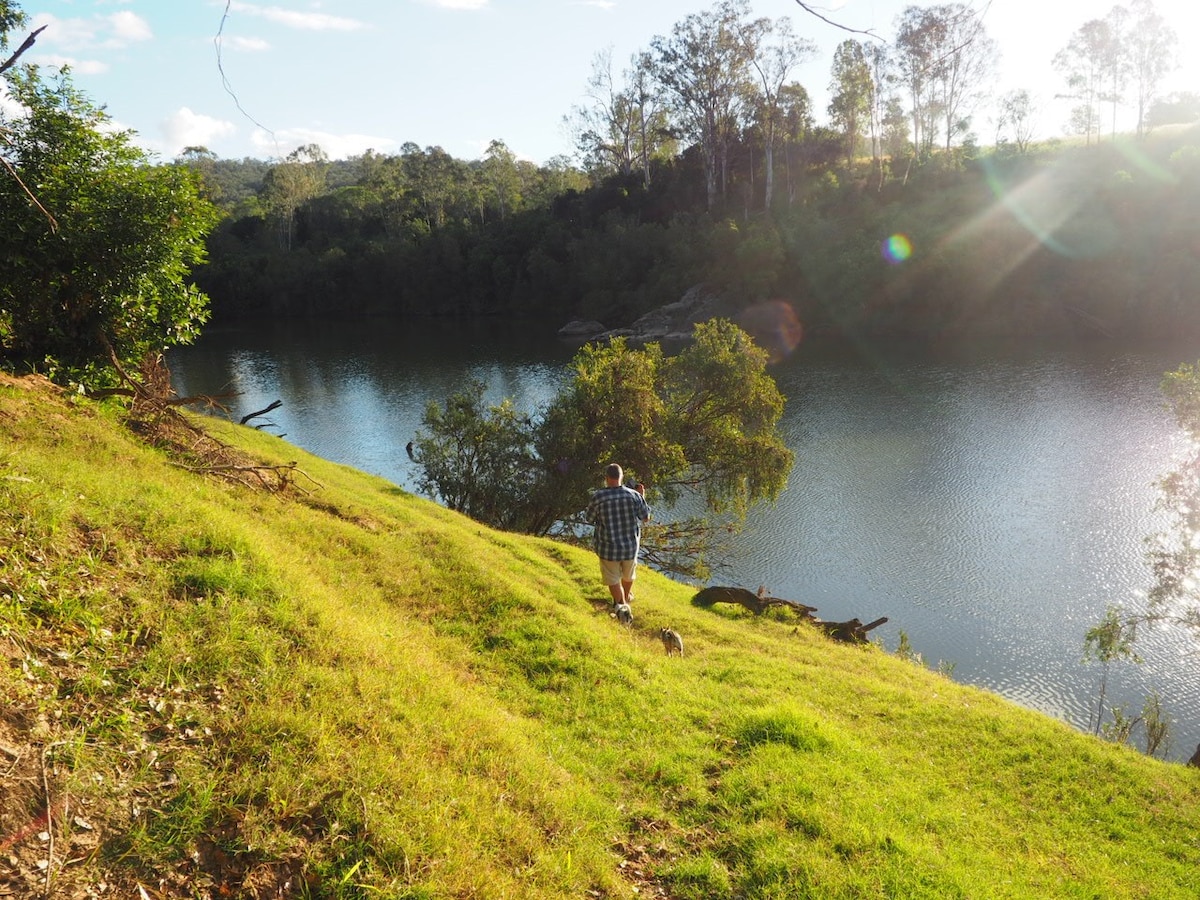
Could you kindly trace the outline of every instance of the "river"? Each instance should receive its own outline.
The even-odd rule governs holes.
[[[798,459],[778,504],[756,509],[716,583],[741,585],[814,605],[825,620],[890,618],[872,634],[894,651],[902,634],[926,664],[1086,730],[1093,716],[1101,669],[1082,662],[1084,636],[1111,603],[1136,605],[1150,582],[1143,540],[1161,526],[1154,481],[1168,471],[1183,442],[1158,389],[1163,372],[1200,357],[1200,348],[1014,347],[948,348],[939,352],[804,344],[771,371],[788,401],[780,429]],[[508,397],[530,412],[555,395],[574,351],[544,331],[507,323],[467,324],[376,322],[211,328],[195,346],[172,351],[168,359],[179,394],[238,392],[227,404],[234,420],[280,399],[283,406],[258,421],[288,442],[412,489],[416,473],[404,451],[430,401],[441,401],[473,377],[486,383],[490,400]],[[1158,692],[1172,720],[1171,759],[1187,759],[1200,741],[1200,655],[1187,633],[1165,628],[1142,633],[1137,644],[1143,663],[1114,662],[1109,671],[1109,697],[1135,715],[1150,692]]]

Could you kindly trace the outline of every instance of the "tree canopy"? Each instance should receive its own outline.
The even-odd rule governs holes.
[[[145,153],[132,144],[130,133],[111,131],[109,117],[73,87],[67,71],[47,79],[33,66],[15,66],[3,74],[18,112],[0,114],[0,151],[9,171],[0,180],[0,238],[6,250],[0,263],[0,351],[8,365],[36,369],[96,386],[113,380],[112,362],[134,366],[148,354],[194,339],[207,314],[207,298],[190,283],[191,268],[205,259],[205,235],[217,221],[216,207],[201,196],[198,176],[186,166],[153,166]],[[12,3],[0,7],[3,23],[17,22]]]
[[[784,486],[794,458],[775,428],[783,411],[783,398],[767,370],[768,355],[743,331],[724,319],[696,326],[695,341],[676,355],[665,355],[658,343],[634,350],[621,338],[609,344],[583,346],[571,364],[572,379],[544,409],[524,416],[507,401],[486,408],[481,385],[474,385],[441,404],[431,403],[414,445],[414,457],[420,468],[419,488],[453,508],[493,525],[538,534],[579,535],[582,523],[579,517],[607,462],[619,461],[630,476],[646,483],[650,502],[669,514],[653,523],[646,534],[646,559],[664,570],[692,574],[704,572],[713,537],[739,527],[754,503],[774,501]]]

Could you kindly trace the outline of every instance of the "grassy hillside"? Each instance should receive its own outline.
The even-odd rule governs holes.
[[[638,582],[634,628],[624,631],[611,619],[592,555],[556,543],[494,532],[382,481],[307,455],[277,438],[213,420],[204,426],[251,461],[297,466],[281,491],[189,471],[122,425],[121,409],[66,397],[39,379],[0,380],[0,785],[0,895],[148,897],[673,898],[1195,898],[1200,892],[1200,770],[1148,759],[869,647],[843,646],[794,621],[691,606],[692,589],[645,571]],[[683,633],[687,655],[668,659],[655,633],[669,623]]]

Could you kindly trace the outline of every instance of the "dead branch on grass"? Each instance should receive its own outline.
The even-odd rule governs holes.
[[[209,407],[228,411],[218,397],[179,398],[170,383],[170,373],[161,355],[151,355],[142,362],[137,377],[133,377],[123,368],[110,347],[110,359],[122,382],[122,386],[94,392],[90,396],[125,396],[131,399],[128,421],[131,427],[154,445],[164,449],[175,458],[172,464],[192,473],[215,476],[248,487],[277,492],[293,487],[307,495],[312,494],[297,483],[297,474],[318,487],[322,486],[294,462],[284,465],[272,465],[256,463],[216,439],[181,413],[179,407],[203,404]]]

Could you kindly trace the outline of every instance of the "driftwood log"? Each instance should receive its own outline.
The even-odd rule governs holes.
[[[802,618],[819,628],[831,638],[848,643],[868,643],[868,632],[889,621],[887,617],[881,617],[865,625],[857,618],[842,622],[826,622],[815,616],[817,608],[791,600],[770,596],[763,586],[756,593],[741,587],[714,586],[702,589],[692,598],[693,605],[709,609],[717,603],[729,603],[741,605],[759,616],[772,607],[783,607],[791,609]]]
[[[816,608],[791,600],[769,596],[762,586],[756,594],[746,588],[715,586],[702,589],[692,598],[693,605],[705,608],[709,608],[718,603],[732,603],[741,605],[758,615],[775,606],[783,606],[791,609],[804,618],[812,620]]]
[[[817,619],[813,619],[813,624],[822,629],[829,636],[837,640],[849,643],[868,643],[867,633],[888,621],[888,617],[882,617],[865,625],[857,618],[852,619],[845,622],[827,622]]]

